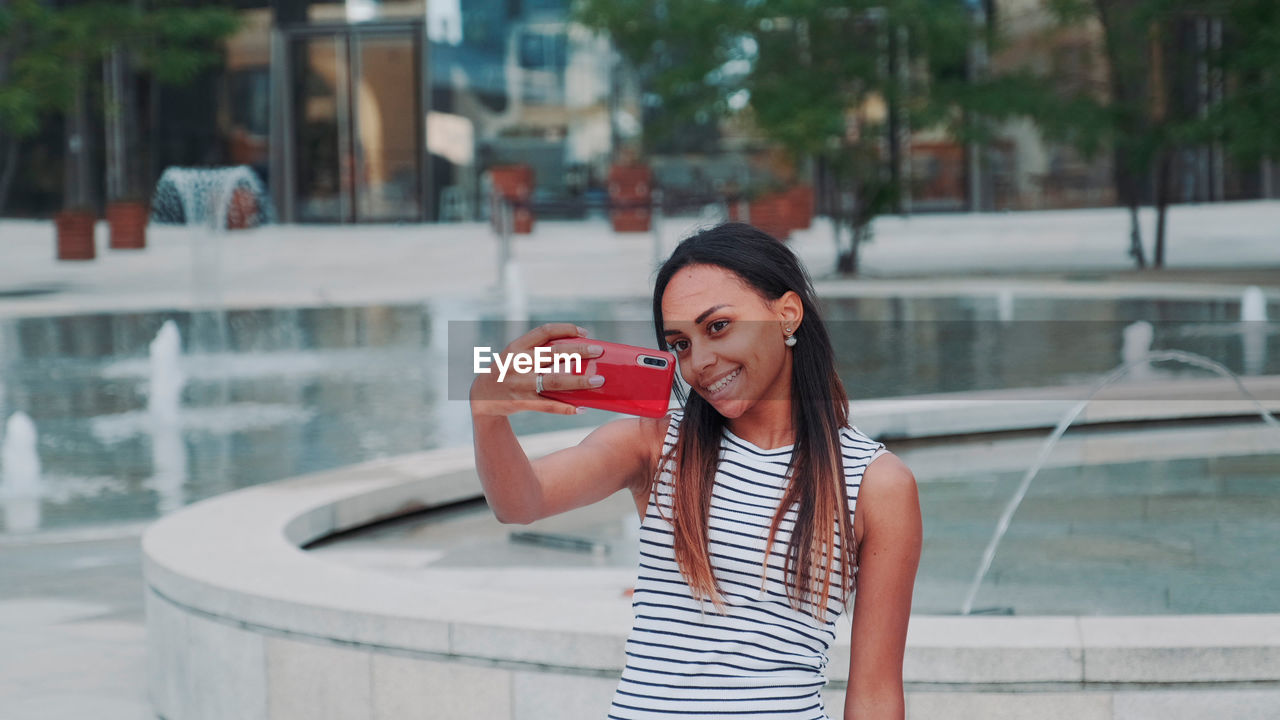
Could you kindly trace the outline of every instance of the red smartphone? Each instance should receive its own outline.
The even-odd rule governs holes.
[[[551,347],[563,344],[599,345],[604,349],[600,357],[582,359],[581,372],[571,373],[589,376],[598,374],[605,377],[605,383],[601,387],[564,391],[545,391],[544,396],[575,405],[646,417],[661,417],[668,411],[676,366],[675,356],[668,352],[581,337],[555,339],[546,344]]]

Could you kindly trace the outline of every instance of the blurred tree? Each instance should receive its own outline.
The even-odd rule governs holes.
[[[37,0],[0,0],[0,213],[3,212],[17,168],[23,141],[39,133],[41,118],[58,105],[59,100],[69,96],[68,88],[62,84],[63,74],[56,58],[47,54],[33,53],[31,49],[45,46],[53,41],[52,11]]]
[[[1095,106],[1079,118],[1104,118],[1115,157],[1115,181],[1118,194],[1130,213],[1130,253],[1139,268],[1145,267],[1138,213],[1148,189],[1157,214],[1153,267],[1164,267],[1168,206],[1175,190],[1178,152],[1198,146],[1219,146],[1239,160],[1260,162],[1274,156],[1280,145],[1280,128],[1274,121],[1280,109],[1280,5],[1273,0],[1052,0],[1052,9],[1063,23],[1098,21],[1108,67],[1109,89],[1104,95],[1074,98],[1082,104]],[[1077,119],[1068,115],[1063,117],[1069,124]]]
[[[639,72],[651,104],[661,106],[645,128],[647,140],[706,123],[706,118],[736,117],[788,151],[797,163],[811,157],[832,181],[837,195],[828,203],[835,226],[839,273],[857,273],[859,245],[869,238],[873,218],[896,207],[901,189],[897,138],[916,128],[946,128],[958,142],[983,142],[991,136],[992,120],[1016,116],[1057,117],[1063,102],[1026,70],[995,75],[977,73],[980,49],[1000,41],[973,2],[955,0],[578,0],[574,16],[585,25],[608,32],[622,56]],[[1079,132],[1079,127],[1062,123],[1052,126],[1064,133]]]
[[[1184,38],[1198,26],[1207,30],[1208,46],[1202,54],[1199,68],[1191,67],[1185,60],[1188,53],[1178,53],[1184,64],[1168,66],[1184,78],[1195,77],[1194,72],[1204,72],[1212,93],[1181,126],[1173,139],[1177,145],[1194,147],[1216,144],[1242,164],[1256,164],[1264,175],[1269,172],[1269,163],[1280,155],[1280,61],[1280,4],[1273,0],[1220,0],[1216,2],[1183,0],[1174,6],[1181,17]],[[1163,262],[1163,231],[1157,230],[1157,266]],[[1263,177],[1261,184],[1265,187],[1271,178]]]
[[[93,198],[90,173],[90,92],[97,88],[93,73],[104,61],[127,50],[136,68],[162,83],[179,84],[191,81],[200,71],[221,61],[218,43],[236,30],[240,19],[230,7],[186,5],[170,0],[135,1],[103,0],[58,6],[38,0],[0,0],[0,162],[0,209],[4,203],[22,140],[31,137],[48,116],[60,113],[66,117],[67,156],[64,207],[89,207]],[[117,125],[132,130],[122,136],[136,138],[136,120],[119,115],[127,110],[113,97],[103,103],[107,115],[116,114]],[[143,196],[138,171],[121,173],[131,180],[119,191],[122,195]],[[140,154],[137,147],[122,147],[117,156],[135,164]]]

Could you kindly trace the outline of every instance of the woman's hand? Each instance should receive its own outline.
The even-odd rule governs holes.
[[[470,392],[472,417],[505,417],[520,411],[528,410],[569,415],[578,413],[580,409],[571,404],[541,396],[537,393],[535,372],[516,373],[512,367],[501,381],[497,371],[477,375]],[[601,356],[603,349],[586,341],[586,330],[571,323],[551,323],[537,327],[508,344],[500,354],[505,357],[517,353],[532,355],[534,349],[558,338],[583,338],[582,343],[563,343],[555,346],[556,353],[575,353],[586,359]],[[603,383],[603,377],[558,373],[543,374],[543,391],[564,391],[600,387]]]

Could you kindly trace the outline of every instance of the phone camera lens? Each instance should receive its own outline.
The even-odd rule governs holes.
[[[644,363],[651,366],[659,368],[664,368],[667,366],[667,362],[664,358],[650,357],[644,357]]]

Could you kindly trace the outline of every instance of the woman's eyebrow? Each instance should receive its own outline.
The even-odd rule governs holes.
[[[694,324],[700,324],[712,313],[723,308],[730,307],[729,305],[725,304],[714,306],[706,310],[695,319]]]
[[[701,324],[711,313],[724,308],[732,307],[730,304],[720,304],[707,309],[700,314],[694,321],[694,325]],[[663,334],[666,336],[680,333],[682,331],[676,330],[665,330]]]

